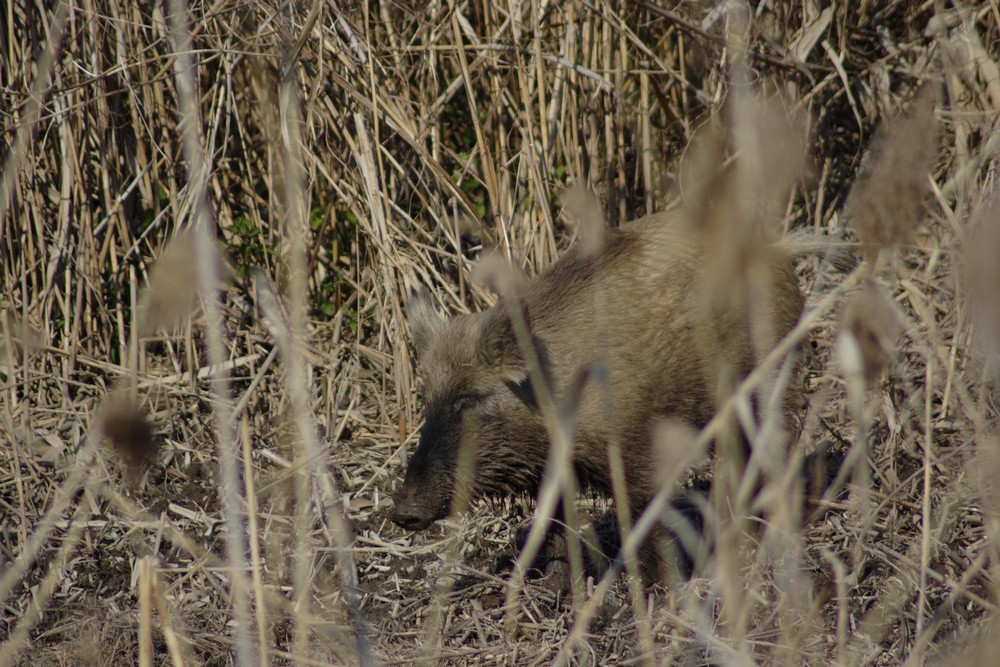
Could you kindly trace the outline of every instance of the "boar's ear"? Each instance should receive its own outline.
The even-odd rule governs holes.
[[[442,322],[426,290],[421,289],[414,292],[410,297],[407,307],[409,324],[416,352],[418,356],[423,354]]]
[[[508,311],[502,306],[497,306],[486,313],[486,318],[483,325],[479,349],[479,355],[482,362],[487,365],[502,370],[506,380],[516,383],[524,382],[528,376],[528,370],[519,346]],[[527,322],[526,315],[523,321]]]

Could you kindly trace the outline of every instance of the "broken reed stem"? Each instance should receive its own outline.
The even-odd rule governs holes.
[[[182,637],[175,628],[166,601],[160,591],[159,578],[154,570],[154,575],[151,581],[153,588],[153,599],[155,603],[159,619],[159,625],[170,659],[172,667],[185,667],[187,663],[182,646],[191,646],[192,642],[189,637]]]
[[[231,389],[225,363],[229,357],[223,333],[224,321],[219,292],[221,278],[206,188],[210,169],[200,139],[200,125],[193,45],[187,22],[187,6],[185,0],[170,0],[168,23],[171,29],[175,61],[175,76],[181,121],[178,128],[182,135],[183,151],[187,162],[189,196],[193,202],[192,222],[196,235],[196,262],[200,295],[206,318],[206,332],[208,359],[215,371],[209,382],[214,396],[213,409],[217,434],[222,495],[222,509],[226,526],[227,555],[230,571],[236,645],[235,662],[238,667],[251,667],[259,663],[251,633],[251,619],[246,557],[246,541],[242,518],[246,504],[241,496],[237,458],[237,445],[232,420]]]
[[[642,573],[634,558],[625,558],[624,563],[628,589],[633,609],[639,643],[642,650],[642,663],[650,667],[655,665],[655,648],[650,620],[644,602],[645,591],[642,580]],[[632,525],[632,509],[628,498],[623,456],[619,438],[613,436],[609,446],[608,454],[614,506],[619,526],[618,535],[619,543],[623,545]],[[610,394],[606,386],[602,386],[603,393],[608,398],[607,403],[610,408]]]

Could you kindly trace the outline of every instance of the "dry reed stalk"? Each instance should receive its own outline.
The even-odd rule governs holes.
[[[148,584],[150,589],[149,594],[156,607],[161,630],[167,649],[172,667],[184,667],[187,663],[182,646],[181,638],[174,627],[169,610],[160,589],[159,581],[153,560],[143,561],[150,562]],[[182,642],[187,646],[191,642]]]
[[[152,667],[152,602],[155,561],[149,557],[144,557],[139,562],[139,651],[138,662],[141,667]]]
[[[801,176],[804,164],[805,134],[802,124],[788,121],[776,101],[759,102],[750,81],[747,59],[749,16],[743,3],[728,3],[726,33],[731,83],[727,128],[717,121],[704,129],[702,142],[680,168],[687,184],[684,194],[693,210],[698,231],[705,235],[710,252],[709,269],[702,288],[707,323],[723,322],[727,313],[746,314],[756,358],[764,357],[775,343],[768,270],[771,261],[766,243],[784,225],[776,213],[784,208],[792,186]],[[782,434],[783,392],[795,362],[784,362],[785,373],[763,381],[753,394],[736,403],[736,410],[714,444],[719,458],[712,487],[711,535],[715,556],[708,568],[714,575],[713,586],[721,603],[719,636],[738,654],[750,658],[749,630],[756,603],[749,592],[767,590],[769,584],[761,578],[760,560],[746,561],[750,551],[750,499],[759,485],[761,497],[779,497],[768,488],[777,484],[776,466],[788,437]],[[739,381],[737,360],[727,355],[730,332],[711,323],[702,333],[710,365],[706,372],[718,382],[717,403],[728,400]],[[771,505],[771,520],[783,517],[783,525],[768,524],[765,543],[772,532],[792,534],[799,529],[786,500]],[[749,435],[751,458],[743,457],[740,431]],[[752,395],[763,421],[758,428],[749,401]],[[797,559],[788,552],[790,573],[798,573]],[[746,570],[749,564],[751,577],[747,581]]]
[[[192,225],[196,240],[195,264],[197,268],[199,294],[206,314],[208,359],[217,371],[210,379],[215,400],[213,407],[218,438],[218,447],[223,506],[227,529],[227,557],[231,569],[230,576],[236,643],[235,663],[240,667],[250,667],[259,662],[250,632],[252,627],[246,557],[246,537],[241,517],[246,503],[241,494],[237,458],[237,446],[231,418],[231,391],[229,379],[222,367],[227,358],[222,315],[218,300],[221,277],[211,219],[206,182],[210,167],[201,145],[198,103],[199,96],[194,74],[195,62],[191,52],[187,4],[182,0],[172,0],[169,6],[175,60],[177,91],[182,121],[181,126],[185,158],[187,162],[189,196],[192,203]]]
[[[243,479],[245,480],[248,503],[248,528],[251,580],[257,605],[255,612],[257,624],[257,647],[259,656],[267,656],[269,652],[267,609],[263,578],[263,566],[261,559],[259,520],[259,506],[254,476],[248,419],[244,416],[241,420],[240,427],[243,462]],[[237,409],[234,413],[238,414],[242,411]]]
[[[362,664],[370,664],[372,659],[368,642],[365,618],[358,605],[357,575],[352,553],[350,530],[343,517],[343,509],[338,497],[336,482],[324,461],[310,412],[305,413],[307,432],[297,420],[303,417],[301,411],[298,416],[294,415],[292,450],[297,459],[291,464],[295,480],[296,516],[295,558],[293,572],[297,594],[292,609],[297,631],[297,646],[293,654],[300,660],[309,661],[315,614],[311,611],[312,587],[307,584],[313,577],[312,567],[315,548],[311,542],[313,511],[320,514],[325,524],[330,526],[329,538],[338,554],[338,565],[349,617],[354,635],[354,655]],[[258,285],[259,303],[265,315],[272,321],[271,330],[284,359],[291,359],[297,354],[300,358],[297,374],[292,371],[293,363],[288,363],[286,378],[290,393],[296,393],[291,387],[293,382],[301,383],[300,393],[305,393],[306,384],[302,342],[297,346],[291,328],[285,325],[276,296],[267,287]],[[296,187],[289,187],[290,201],[294,201]],[[298,400],[307,400],[306,396],[299,396]]]
[[[296,609],[307,612],[309,598],[312,594],[308,587],[309,573],[313,559],[312,547],[305,538],[308,533],[309,510],[314,480],[320,491],[317,507],[332,533],[330,537],[336,551],[341,580],[349,618],[353,627],[357,660],[363,665],[374,664],[365,619],[360,607],[357,571],[352,552],[353,539],[341,505],[338,484],[325,463],[317,437],[308,396],[308,374],[304,365],[303,353],[306,341],[307,295],[307,271],[305,236],[308,206],[304,186],[306,175],[303,169],[303,160],[298,89],[292,77],[294,59],[287,58],[280,90],[283,126],[282,134],[288,204],[286,215],[288,234],[291,240],[290,261],[290,277],[291,325],[284,348],[284,359],[287,366],[286,380],[291,396],[291,404],[301,450],[299,454],[305,464],[297,478],[296,492],[299,534],[296,550]],[[306,636],[297,639],[300,649],[308,646]],[[308,631],[304,623],[299,629],[300,634]]]

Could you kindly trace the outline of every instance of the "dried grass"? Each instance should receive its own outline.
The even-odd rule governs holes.
[[[989,474],[996,466],[995,262],[984,249],[995,235],[998,138],[1000,13],[994,3],[794,3],[693,3],[669,9],[645,3],[281,4],[231,0],[158,3],[97,1],[93,3],[7,3],[0,18],[0,440],[0,664],[661,664],[985,664],[996,651],[997,496]],[[795,474],[755,459],[750,468],[766,471],[755,530],[709,526],[708,538],[736,548],[702,563],[694,579],[647,596],[626,577],[578,583],[571,602],[550,587],[495,570],[529,505],[520,500],[482,504],[417,536],[388,523],[388,497],[415,442],[420,413],[404,316],[406,294],[423,285],[438,306],[458,313],[493,301],[481,283],[469,280],[471,263],[488,247],[529,275],[551,264],[577,233],[559,214],[565,197],[582,235],[596,213],[613,225],[673,205],[674,192],[710,207],[718,221],[852,238],[887,260],[840,273],[816,259],[798,267],[811,301],[802,322],[721,405],[719,418],[695,439],[697,448],[780,389],[787,355],[804,340],[809,405],[785,470],[829,438],[846,450],[844,472],[805,523]],[[722,225],[723,289],[748,276],[748,250]],[[665,492],[628,537],[632,552],[670,500]],[[732,135],[706,133],[704,159],[693,156],[696,131],[714,116]],[[852,373],[836,344],[845,331],[861,345]],[[759,440],[772,450],[784,441],[765,418]],[[570,183],[597,192],[597,200],[563,193]],[[598,514],[606,505],[583,498],[580,514]],[[224,287],[223,254],[235,270]]]

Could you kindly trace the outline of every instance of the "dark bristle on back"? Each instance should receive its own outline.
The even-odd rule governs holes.
[[[269,2],[262,0],[0,1],[0,667],[47,665],[448,665],[630,665],[927,666],[996,664],[1000,541],[1000,14],[996,0],[793,1]]]

